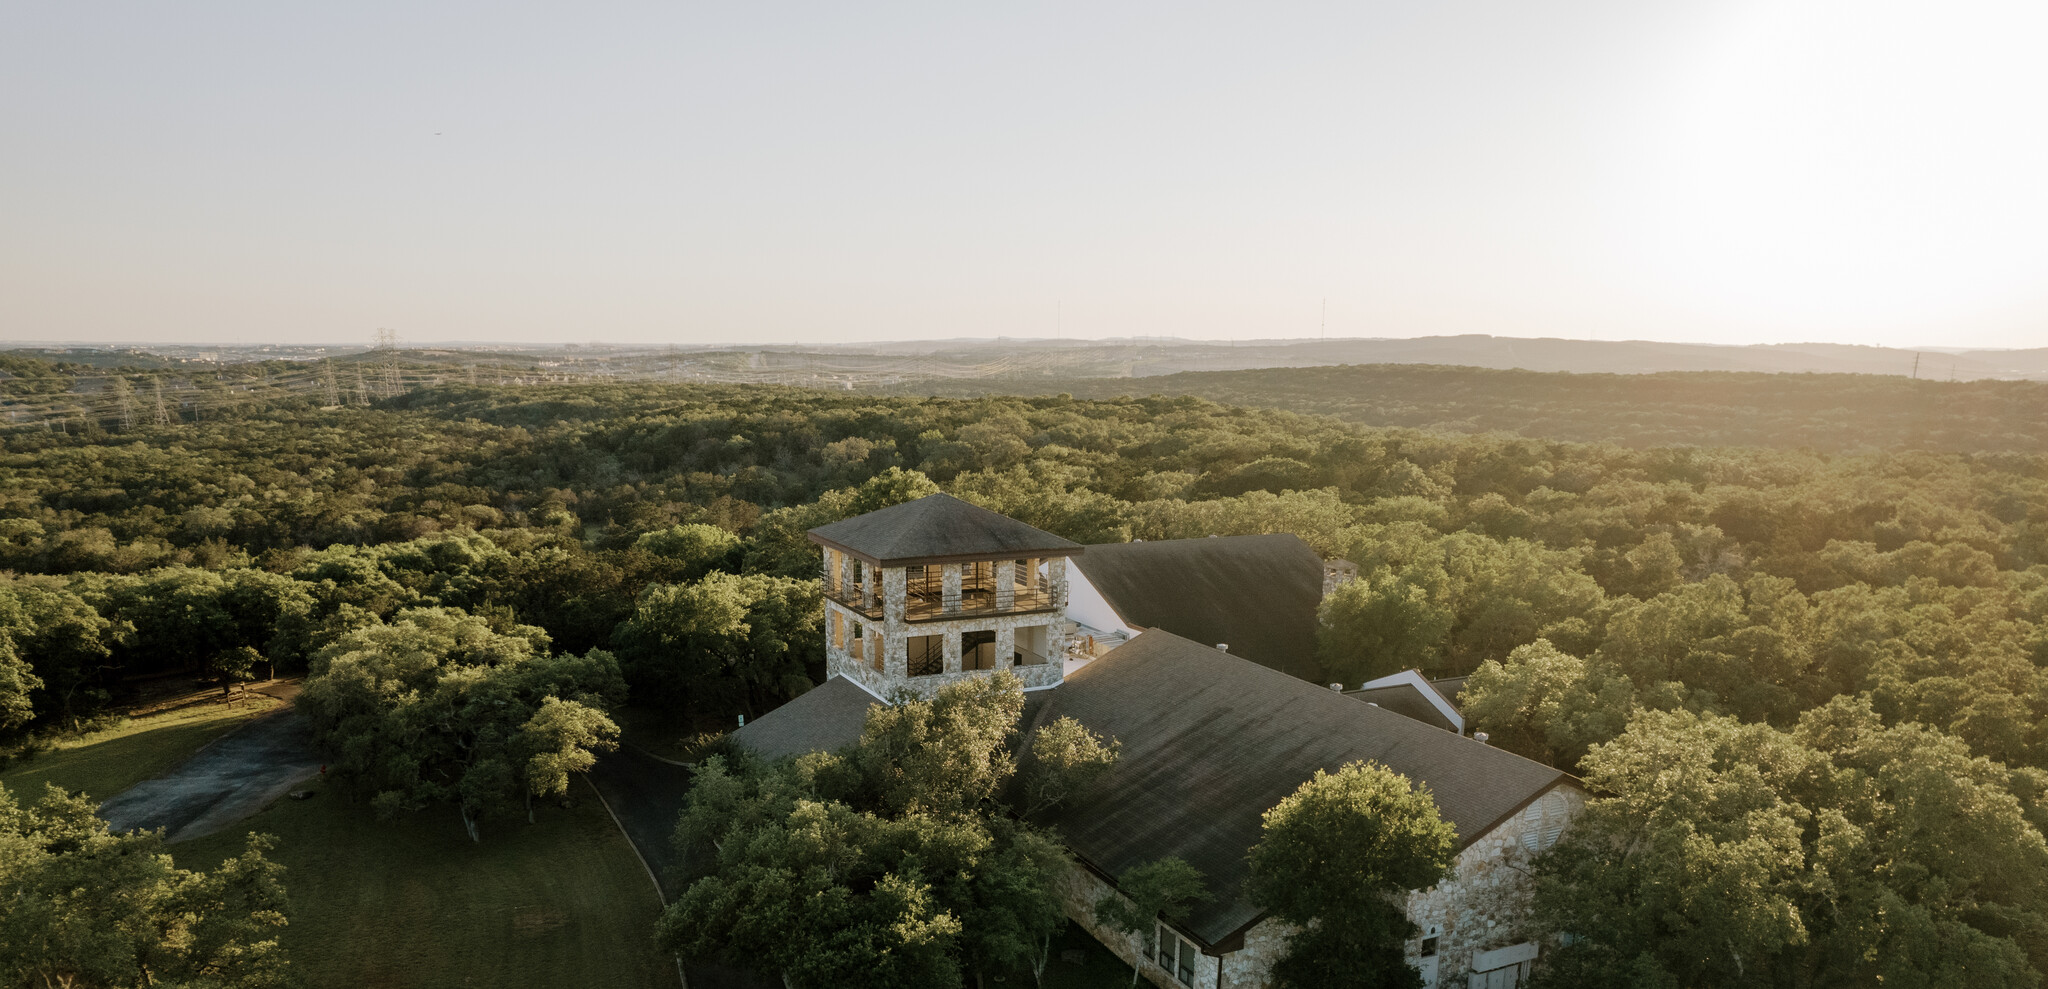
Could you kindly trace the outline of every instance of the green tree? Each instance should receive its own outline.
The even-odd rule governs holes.
[[[1420,986],[1420,975],[1406,964],[1403,943],[1415,933],[1402,901],[1408,891],[1429,888],[1449,875],[1457,845],[1455,828],[1440,817],[1429,791],[1376,763],[1349,763],[1334,773],[1320,772],[1264,815],[1262,838],[1252,850],[1247,890],[1255,902],[1295,927],[1286,954],[1274,967],[1276,979],[1290,988]]]
[[[2039,985],[2042,953],[2048,946],[2048,846],[2013,792],[2039,782],[1968,752],[1961,742],[1918,725],[1885,726],[1864,699],[1840,698],[1807,714],[1792,732],[1691,712],[1640,711],[1624,734],[1587,755],[1588,782],[1599,793],[1557,847],[1537,861],[1533,915],[1541,933],[1570,933],[1541,977],[1556,986],[1754,986],[1789,987]]]
[[[1058,806],[1071,796],[1086,790],[1113,768],[1122,744],[1113,739],[1105,744],[1102,738],[1071,717],[1063,716],[1036,730],[1030,743],[1030,767],[1023,775],[1020,811],[1026,818]]]
[[[708,571],[733,569],[745,545],[738,535],[717,526],[700,523],[687,523],[643,534],[634,542],[634,548],[661,561],[661,579],[668,581],[692,581],[701,579]]]
[[[798,695],[811,686],[810,665],[823,657],[823,633],[818,620],[819,582],[754,574],[741,575],[713,572],[694,584],[651,585],[641,596],[631,617],[617,627],[612,638],[626,665],[627,675],[642,697],[653,703],[728,711],[737,708],[750,713]]]
[[[473,840],[480,840],[482,819],[509,814],[522,805],[530,818],[533,797],[566,793],[569,772],[589,767],[595,751],[612,748],[618,730],[606,712],[623,702],[625,686],[615,659],[598,649],[581,656],[547,654],[545,633],[522,625],[501,634],[486,621],[453,609],[413,609],[399,613],[391,624],[379,623],[349,632],[318,653],[298,702],[323,740],[337,752],[333,776],[343,786],[369,795],[381,816],[417,811],[434,804],[453,803]]]
[[[256,669],[264,660],[260,653],[250,646],[237,646],[217,652],[207,662],[207,671],[215,676],[221,684],[224,696],[230,694],[235,684],[244,683],[255,678]]]
[[[1405,578],[1382,573],[1353,580],[1328,595],[1319,608],[1318,655],[1326,675],[1342,682],[1363,682],[1405,669],[1437,669],[1443,641],[1454,624],[1455,614],[1433,601],[1428,589]]]
[[[1489,734],[1491,743],[1540,762],[1568,769],[1576,767],[1591,745],[1609,740],[1623,732],[1634,703],[1633,683],[1603,666],[1561,652],[1545,638],[1513,650],[1505,662],[1488,660],[1468,677],[1459,700],[1470,725]]]
[[[1022,688],[1013,676],[948,684],[929,700],[908,697],[870,711],[861,739],[839,753],[816,753],[768,764],[741,752],[705,759],[676,827],[676,843],[692,884],[664,914],[656,935],[671,951],[779,972],[788,986],[958,986],[964,973],[984,974],[1026,964],[1042,972],[1051,937],[1064,920],[1054,883],[1067,864],[1063,849],[1048,835],[1012,818],[994,799],[1014,770],[1006,745],[1022,708]]]
[[[0,985],[91,987],[177,986],[192,989],[270,989],[292,985],[278,935],[286,924],[287,907],[280,866],[265,858],[271,839],[251,834],[245,851],[208,873],[177,869],[164,849],[161,832],[111,833],[91,802],[47,785],[41,802],[24,807],[0,785],[0,904]]]

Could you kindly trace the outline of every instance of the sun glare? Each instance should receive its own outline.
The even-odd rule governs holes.
[[[2040,126],[2048,96],[2048,63],[2038,53],[2048,29],[2048,6],[2008,2],[1910,3],[1893,0],[1794,0],[1755,4],[1673,70],[1674,86],[1658,94],[1644,160],[1626,161],[1622,220],[1630,250],[1693,306],[1760,331],[1788,326],[1920,329],[1960,317],[1991,315],[2040,298],[2048,255],[2048,132]]]

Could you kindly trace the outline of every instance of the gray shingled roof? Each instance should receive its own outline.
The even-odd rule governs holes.
[[[1315,654],[1316,613],[1322,597],[1323,563],[1314,550],[1294,534],[1268,534],[1091,545],[1074,563],[1123,620],[1133,627],[1161,629],[1206,645],[1228,644],[1230,653],[1312,682],[1322,682],[1322,670]]]
[[[1241,895],[1249,850],[1261,837],[1261,815],[1321,769],[1333,770],[1353,760],[1375,760],[1430,788],[1442,816],[1457,828],[1462,847],[1568,776],[1531,760],[1415,721],[1168,633],[1150,630],[1077,671],[1027,713],[1027,732],[1064,715],[1122,743],[1120,760],[1101,783],[1043,819],[1059,828],[1074,853],[1109,876],[1160,856],[1179,856],[1204,873],[1215,900],[1195,910],[1186,928],[1212,946],[1224,942],[1263,913]]]
[[[1458,726],[1451,722],[1421,691],[1408,683],[1385,687],[1346,691],[1345,695],[1447,731],[1459,731]]]
[[[730,736],[733,741],[767,758],[780,758],[815,751],[831,751],[852,743],[859,738],[869,707],[882,703],[866,690],[843,677],[836,676],[739,729]]]
[[[911,563],[938,563],[1006,557],[1074,556],[1084,549],[1078,544],[942,492],[809,530],[808,536],[815,542],[849,552],[879,566],[899,566]]]

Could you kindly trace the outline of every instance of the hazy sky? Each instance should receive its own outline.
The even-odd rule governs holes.
[[[959,336],[1317,336],[1325,298],[1329,336],[1496,335],[2012,347],[2048,344],[2048,3],[1861,0],[1248,3],[599,5],[84,3],[9,0],[0,14],[0,340],[365,342],[382,325],[411,341],[812,342]]]

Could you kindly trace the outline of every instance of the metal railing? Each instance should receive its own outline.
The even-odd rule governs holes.
[[[996,614],[1025,613],[1054,610],[1054,597],[1049,587],[1042,584],[1032,588],[1016,587],[1011,605],[1006,608],[998,607],[994,588],[971,588],[962,590],[959,609],[951,611],[944,609],[942,595],[919,593],[906,595],[906,622],[918,622]],[[878,595],[871,607],[864,606],[859,595],[849,597],[828,591],[826,596],[847,609],[871,619],[880,620],[885,617],[882,600]]]

